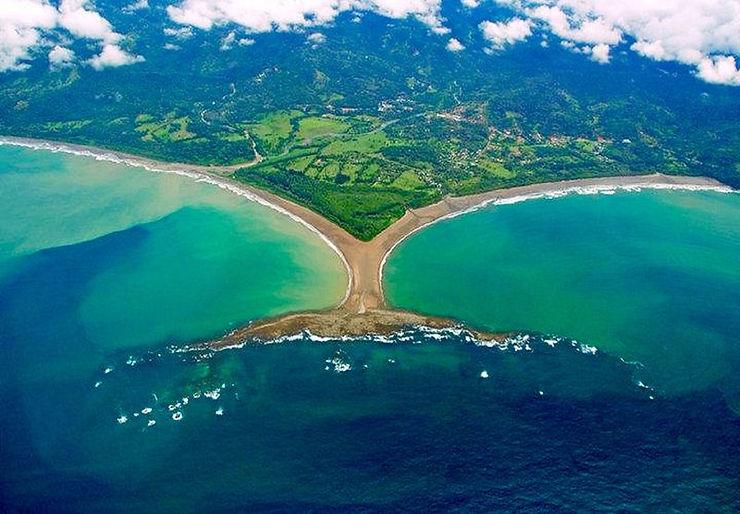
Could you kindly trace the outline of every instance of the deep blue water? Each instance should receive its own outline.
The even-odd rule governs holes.
[[[216,353],[178,352],[169,347],[108,355],[105,369],[40,381],[15,379],[3,381],[2,422],[3,501],[6,507],[73,512],[182,510],[192,512],[248,510],[285,511],[513,511],[727,511],[740,509],[738,451],[740,443],[740,422],[718,391],[705,391],[667,398],[642,385],[640,368],[563,339],[552,346],[533,336],[518,349],[480,346],[464,335],[409,331],[391,343],[302,340]],[[334,370],[343,363],[351,364],[346,372]]]
[[[182,352],[177,338],[164,338],[160,343],[113,349],[94,343],[78,311],[94,276],[146,241],[148,231],[140,226],[86,242],[44,250],[6,264],[0,276],[0,502],[5,512],[44,512],[415,511],[664,511],[731,511],[740,509],[740,419],[737,414],[737,381],[727,381],[721,387],[667,395],[651,382],[651,370],[576,342],[535,336],[511,342],[506,348],[484,346],[462,333],[433,333],[416,329],[387,341],[287,341],[214,353]]]
[[[18,261],[8,261],[0,279],[0,413],[0,502],[6,512],[67,512],[380,511],[730,511],[740,509],[740,418],[732,409],[738,398],[736,382],[728,381],[721,388],[666,395],[651,380],[650,370],[578,342],[533,336],[510,343],[506,348],[484,346],[462,333],[438,334],[416,329],[388,341],[287,341],[214,353],[182,352],[175,337],[157,343],[111,350],[92,341],[78,310],[94,275],[146,241],[147,229],[135,227],[86,242],[39,251]]]
[[[141,209],[123,205],[121,176],[114,192],[93,167],[87,172],[110,198],[96,189],[63,206],[60,199],[45,207],[44,226],[37,226],[29,209],[24,227],[4,231],[14,250],[0,257],[0,512],[395,512],[492,512],[723,512],[740,511],[740,378],[740,353],[728,330],[723,354],[706,350],[698,366],[719,363],[722,372],[680,388],[666,388],[666,370],[686,368],[627,362],[611,347],[542,335],[519,336],[504,346],[482,344],[460,331],[436,332],[417,328],[387,340],[318,341],[307,337],[214,353],[181,351],[188,340],[211,336],[232,310],[259,317],[294,306],[328,304],[340,288],[312,286],[336,275],[313,246],[301,246],[266,215],[232,213],[239,205],[177,199],[166,209],[160,207],[176,186],[149,181],[143,190],[157,199],[155,213],[132,220]],[[103,226],[84,209],[91,201],[102,214],[122,201]],[[55,192],[75,174],[54,178],[49,190]],[[669,352],[674,340],[649,341]],[[716,288],[717,282],[692,279],[703,287]],[[239,249],[223,259],[223,248]],[[312,248],[315,262],[302,258]],[[16,210],[28,205],[15,197]],[[63,214],[70,206],[74,222]],[[721,297],[736,300],[732,290]]]

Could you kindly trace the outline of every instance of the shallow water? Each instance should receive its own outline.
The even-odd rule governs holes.
[[[465,332],[418,328],[386,338],[320,341],[307,335],[217,353],[184,351],[181,343],[220,333],[234,323],[276,312],[329,305],[341,298],[345,284],[340,261],[315,236],[281,216],[203,184],[62,155],[0,148],[0,193],[25,194],[2,213],[24,224],[0,228],[0,413],[0,504],[4,511],[96,512],[351,511],[493,511],[737,510],[740,506],[740,421],[728,399],[729,386],[716,387],[723,372],[739,368],[726,358],[733,342],[723,342],[723,358],[704,357],[708,367],[720,370],[690,387],[668,389],[655,369],[619,358],[620,345],[556,337],[521,335],[502,345],[482,345]],[[700,275],[727,256],[702,238]],[[451,287],[425,306],[446,309],[458,293]],[[455,272],[474,274],[475,258],[456,261]],[[646,195],[645,202],[674,206],[673,197]],[[408,274],[421,299],[427,288],[414,272]],[[498,320],[469,311],[471,321],[494,323]],[[693,193],[681,199],[703,205],[706,199]],[[387,287],[400,278],[400,267],[389,272]],[[688,212],[680,226],[700,223]],[[581,206],[581,214],[600,212],[591,204]],[[444,259],[445,246],[436,243],[434,251]],[[468,295],[471,287],[462,280],[458,286]],[[504,210],[470,216],[496,216]]]
[[[628,361],[640,361],[664,393],[720,387],[728,380],[735,382],[740,365],[740,227],[740,195],[711,192],[645,191],[638,193],[619,192],[612,195],[569,196],[556,199],[526,201],[512,205],[496,206],[437,224],[408,238],[389,259],[385,273],[385,289],[393,305],[460,318],[493,331],[528,330],[575,338]]]
[[[340,260],[317,236],[280,214],[212,186],[171,174],[154,173],[77,156],[0,146],[0,197],[4,198],[3,216],[6,221],[0,225],[0,299],[6,309],[19,310],[8,323],[22,323],[33,312],[36,337],[48,329],[50,340],[57,331],[42,320],[50,314],[66,318],[75,338],[86,340],[102,350],[167,342],[184,342],[214,336],[250,320],[286,311],[328,307],[342,300],[347,278]]]

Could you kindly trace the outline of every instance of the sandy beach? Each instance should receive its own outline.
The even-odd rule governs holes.
[[[492,191],[461,197],[448,197],[434,204],[417,209],[408,210],[404,216],[369,242],[359,241],[319,215],[315,225],[321,230],[328,229],[327,235],[343,253],[352,271],[353,279],[347,300],[341,307],[347,312],[362,313],[370,310],[388,308],[382,289],[382,271],[388,256],[398,244],[415,232],[438,221],[473,211],[491,204],[503,204],[538,198],[551,198],[569,194],[593,194],[606,191],[652,188],[657,189],[725,190],[729,192],[731,188],[713,179],[702,177],[686,177],[652,174],[639,176],[619,176],[536,184]]]
[[[323,335],[335,335],[341,332],[354,334],[373,330],[385,332],[404,325],[425,323],[434,325],[435,321],[426,316],[390,310],[385,300],[382,287],[382,271],[388,256],[399,243],[415,232],[433,223],[487,206],[513,203],[529,199],[558,197],[567,194],[593,194],[617,190],[660,189],[713,190],[731,192],[731,188],[713,179],[702,177],[673,176],[657,174],[605,177],[535,184],[496,190],[460,197],[448,197],[432,205],[407,211],[404,216],[369,242],[360,241],[341,228],[314,211],[269,192],[236,181],[228,177],[234,170],[246,165],[218,167],[162,162],[133,155],[85,146],[24,138],[0,137],[0,144],[4,144],[71,153],[143,168],[152,171],[180,174],[218,186],[274,209],[301,223],[321,237],[342,259],[348,274],[348,285],[345,297],[336,308],[333,314],[323,313],[292,314],[276,319],[256,323],[225,336],[221,346],[233,345],[235,338],[293,333],[309,328],[315,333]],[[451,326],[451,320],[440,320],[440,326]]]

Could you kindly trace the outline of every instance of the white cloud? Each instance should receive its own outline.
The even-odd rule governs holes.
[[[115,44],[105,44],[100,54],[93,57],[88,62],[93,68],[99,71],[105,68],[112,67],[118,67],[144,61],[144,57],[131,55]]]
[[[32,27],[39,28],[51,28],[56,24],[58,13],[56,9],[43,0],[4,0],[0,5],[0,23],[4,26],[12,26],[28,28]]]
[[[193,31],[191,27],[182,27],[176,28],[166,27],[163,29],[163,33],[168,36],[174,37],[178,39],[188,39],[194,36]]]
[[[123,7],[122,11],[125,13],[130,14],[136,11],[150,8],[148,0],[139,0],[124,7]]]
[[[43,30],[51,29],[56,25],[58,13],[53,7],[41,0],[3,0],[0,4],[0,71],[23,69],[29,65],[23,62],[30,59],[32,50],[40,44]]]
[[[722,56],[720,57],[703,59],[698,65],[698,76],[707,82],[711,83],[731,85],[740,85],[740,70],[738,70],[735,58],[732,56]]]
[[[249,38],[242,38],[237,41],[238,45],[243,46],[250,46],[254,44],[256,40]]]
[[[11,70],[19,70],[27,68],[28,64],[22,62],[31,58],[30,50],[38,44],[40,37],[38,31],[32,28],[22,27],[4,26],[0,25],[0,71]]]
[[[307,43],[310,44],[312,49],[316,49],[321,45],[326,42],[326,36],[322,33],[318,32],[314,32],[307,36]]]
[[[457,52],[461,51],[465,49],[465,46],[460,43],[460,41],[454,38],[450,38],[446,46],[447,50],[451,51],[452,52]]]
[[[610,62],[610,51],[611,47],[605,43],[600,43],[590,48],[591,59],[599,63],[604,64]]]
[[[48,58],[51,66],[55,68],[59,68],[64,67],[71,65],[74,61],[75,56],[74,52],[70,49],[57,45],[48,53]]]
[[[482,30],[484,38],[489,41],[494,49],[502,49],[507,46],[527,39],[531,34],[531,21],[517,18],[506,22],[495,22],[485,21],[480,24],[480,29]]]
[[[179,4],[167,7],[168,14],[174,22],[207,30],[214,26],[232,23],[240,25],[250,32],[267,32],[275,30],[283,31],[299,28],[325,25],[333,21],[340,13],[350,11],[373,11],[386,17],[395,18],[415,17],[436,31],[446,31],[439,15],[441,0],[289,0],[257,2],[245,2],[241,0],[182,0]]]
[[[666,51],[660,40],[651,42],[643,41],[637,41],[631,45],[631,49],[644,56],[659,61],[666,59]]]
[[[532,18],[546,23],[549,27],[550,31],[562,39],[591,44],[618,44],[621,40],[621,32],[601,18],[572,20],[559,6],[547,6],[543,5],[532,9],[526,9],[525,13]]]
[[[738,85],[736,59],[740,54],[740,0],[495,0],[502,5],[506,5],[569,43],[573,49],[590,54],[591,58],[600,62],[608,62],[610,49],[630,38],[636,41],[629,47],[642,56],[659,61],[674,61],[694,66],[698,77],[712,83]]]
[[[740,57],[740,0],[494,0],[514,10],[515,18],[507,22],[484,22],[480,27],[490,44],[486,51],[492,52],[528,38],[535,28],[555,35],[573,51],[585,54],[597,62],[608,63],[616,46],[629,41],[631,50],[649,59],[682,63],[693,67],[698,78],[712,83],[738,85],[738,61]],[[193,36],[193,28],[205,29],[230,24],[245,34],[274,31],[298,30],[309,32],[333,22],[340,13],[349,12],[356,18],[369,11],[391,18],[413,17],[426,24],[434,34],[447,34],[450,30],[443,25],[440,0],[168,0],[167,14],[181,27],[163,29],[167,35],[183,39]],[[0,71],[24,69],[35,56],[48,54],[56,46],[67,48],[70,38],[91,40],[100,53],[90,62],[101,68],[119,62],[128,64],[142,60],[122,49],[121,42],[124,36],[116,32],[110,22],[97,11],[93,0],[0,0]],[[123,12],[132,12],[149,7],[149,0],[121,0]],[[226,46],[251,44],[252,38],[235,36]],[[459,0],[467,8],[477,7],[481,0]],[[448,49],[457,52],[459,41],[448,38]]]
[[[99,40],[109,43],[115,42],[121,39],[121,36],[113,31],[111,24],[96,11],[87,9],[87,0],[62,0],[59,9],[60,15],[58,21],[61,26],[66,29],[76,37]]]
[[[88,39],[99,42],[105,51],[106,46],[115,45],[122,39],[121,35],[115,32],[111,24],[95,10],[94,5],[89,0],[61,0],[56,7],[47,0],[0,0],[0,72],[10,70],[20,70],[28,67],[30,61],[44,49],[51,49],[48,54],[51,64],[55,65],[54,59],[61,59],[69,54],[58,43],[66,37],[58,29],[64,29],[75,38]],[[65,63],[73,62],[70,57]],[[134,62],[140,59],[134,58]]]
[[[227,51],[231,49],[233,45],[236,40],[236,34],[234,31],[230,31],[221,41],[220,48],[221,51]]]
[[[310,34],[307,38],[308,41],[312,43],[319,44],[323,43],[326,41],[326,37],[323,33],[317,32],[315,32]]]

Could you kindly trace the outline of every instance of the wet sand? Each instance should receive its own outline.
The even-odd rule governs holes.
[[[437,221],[468,212],[493,203],[509,203],[521,197],[555,196],[573,191],[650,187],[713,189],[732,190],[727,186],[711,178],[676,176],[658,174],[604,177],[535,184],[491,191],[460,197],[448,197],[432,205],[407,211],[404,216],[369,242],[360,241],[337,225],[311,210],[274,194],[233,180],[229,176],[234,170],[246,165],[216,167],[162,162],[133,155],[78,145],[23,138],[0,137],[1,143],[87,155],[98,159],[119,162],[155,171],[179,173],[209,182],[259,202],[292,217],[322,237],[341,256],[349,276],[346,296],[335,309],[324,313],[291,314],[274,319],[254,322],[248,326],[228,334],[219,342],[212,342],[217,347],[234,345],[237,339],[285,335],[307,330],[321,336],[354,335],[371,332],[388,333],[405,326],[424,324],[443,327],[457,325],[451,320],[440,320],[419,314],[389,309],[382,290],[382,270],[388,256],[397,245],[414,232]]]

